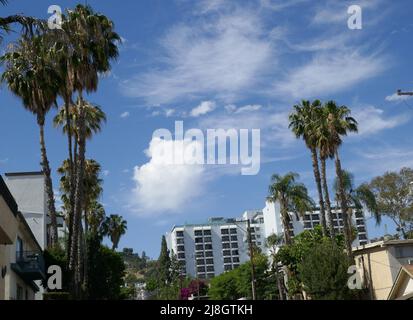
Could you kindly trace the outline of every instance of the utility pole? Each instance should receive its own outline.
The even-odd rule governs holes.
[[[254,261],[253,248],[251,234],[250,219],[248,219],[247,222],[247,231],[249,248],[250,254],[251,270],[251,274],[252,282],[251,280],[252,290],[252,299],[255,300],[256,300],[255,272],[255,266]]]
[[[398,95],[401,96],[413,96],[413,92],[403,92],[399,89],[397,92]]]

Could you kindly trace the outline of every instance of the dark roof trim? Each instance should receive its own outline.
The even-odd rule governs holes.
[[[5,173],[6,178],[7,177],[22,176],[27,176],[40,175],[44,175],[43,171],[35,171],[31,172],[19,172]]]
[[[17,215],[18,210],[18,206],[16,202],[8,188],[2,177],[0,175],[0,194],[3,198],[8,206],[15,216]]]

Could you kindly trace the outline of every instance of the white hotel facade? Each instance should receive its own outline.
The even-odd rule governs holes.
[[[210,218],[205,224],[187,224],[173,227],[171,231],[166,234],[168,249],[175,254],[182,267],[182,275],[208,279],[235,268],[249,260],[249,249],[247,231],[247,224],[250,219],[252,243],[261,249],[264,253],[269,254],[269,250],[266,246],[266,238],[273,234],[283,234],[279,203],[266,203],[265,209],[247,211],[239,218],[224,218],[220,217]],[[305,230],[310,230],[320,224],[319,211],[315,210],[298,219],[295,214],[291,214],[290,232],[292,236],[297,235]],[[358,234],[352,246],[358,246],[368,243],[368,238],[364,215],[359,211],[355,211],[352,216],[353,224],[358,229]],[[334,218],[333,223],[337,231],[341,231],[343,227],[342,217],[340,210],[333,209]]]

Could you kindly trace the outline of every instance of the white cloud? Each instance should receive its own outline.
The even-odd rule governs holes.
[[[201,104],[191,110],[190,115],[192,117],[196,117],[207,114],[208,113],[213,111],[216,107],[216,103],[213,101],[202,101]]]
[[[407,100],[412,98],[412,96],[400,95],[399,95],[396,93],[393,94],[388,96],[386,96],[385,100],[390,102],[401,101]]]
[[[155,138],[150,142],[149,149],[145,152],[149,158],[148,162],[141,166],[135,166],[133,178],[136,185],[132,192],[130,202],[131,210],[142,216],[157,215],[179,212],[181,210],[199,195],[205,182],[203,166],[186,164],[182,165],[172,164],[168,164],[163,161],[163,156],[172,156],[163,154],[169,150],[177,150],[179,153],[184,148],[191,144],[196,144],[196,141],[186,142],[184,147],[179,143],[182,141],[169,141]]]
[[[271,110],[260,110],[256,112],[243,112],[206,117],[199,121],[199,127],[205,129],[211,128],[230,129],[261,129],[261,147],[264,148],[272,147],[270,148],[285,148],[293,145],[296,139],[291,131],[288,127],[289,122],[288,117],[289,113]]]
[[[125,81],[121,85],[124,95],[142,98],[149,104],[170,103],[182,99],[204,98],[206,95],[219,97],[230,100],[244,93],[246,89],[250,90],[257,86],[265,73],[269,72],[277,59],[273,52],[273,48],[269,36],[264,30],[261,19],[257,13],[251,10],[244,10],[237,8],[225,14],[203,16],[190,24],[180,24],[173,27],[167,32],[161,43],[159,62],[163,64],[161,68],[149,70]]]
[[[130,116],[130,113],[126,111],[126,112],[121,113],[120,117],[122,118],[126,118]]]
[[[367,106],[353,109],[353,114],[355,118],[359,124],[359,131],[358,135],[368,135],[376,133],[383,130],[390,129],[394,128],[403,124],[409,121],[411,117],[404,114],[393,116],[385,116],[384,110],[377,108],[373,106]]]
[[[289,72],[286,78],[275,83],[275,94],[281,97],[288,97],[296,99],[303,98],[307,98],[330,95],[351,87],[362,81],[373,77],[383,71],[386,65],[384,59],[374,56],[364,56],[357,52],[351,52],[347,50],[338,53],[330,53],[316,55],[310,62]]]

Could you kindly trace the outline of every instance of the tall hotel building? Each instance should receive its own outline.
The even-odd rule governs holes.
[[[283,234],[279,203],[266,203],[265,209],[261,210],[245,211],[241,218],[224,218],[220,217],[210,218],[205,224],[187,224],[173,227],[171,231],[166,234],[168,249],[175,254],[182,267],[182,275],[204,279],[208,279],[237,267],[241,264],[249,261],[249,251],[247,227],[248,219],[250,222],[252,243],[261,249],[263,253],[269,254],[269,250],[266,246],[266,238],[273,234]],[[297,219],[296,214],[290,213],[290,232],[293,237],[305,230],[310,230],[320,224],[319,211],[307,212],[304,217]],[[353,225],[358,229],[358,235],[354,242],[353,247],[368,243],[367,232],[363,213],[355,210],[352,215]],[[343,225],[341,211],[337,209],[333,209],[334,218],[333,223],[337,231],[342,231]]]

